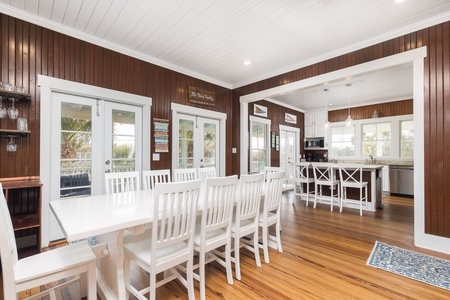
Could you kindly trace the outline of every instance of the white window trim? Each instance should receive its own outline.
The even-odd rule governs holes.
[[[142,154],[148,153],[149,155],[143,155],[142,160],[142,170],[150,169],[150,122],[151,114],[152,98],[137,95],[89,85],[60,79],[42,75],[38,75],[38,85],[40,88],[40,102],[41,104],[40,117],[40,179],[43,183],[42,192],[42,228],[41,247],[47,247],[50,241],[50,208],[49,208],[51,184],[50,175],[51,177],[50,162],[53,154],[47,149],[51,142],[52,114],[51,116],[52,98],[52,92],[57,92],[92,98],[96,98],[119,103],[142,106],[143,114],[142,122],[143,126],[142,133]]]
[[[250,115],[249,117],[250,123],[249,127],[251,131],[253,123],[257,123],[266,125],[268,130],[267,129],[266,136],[266,146],[268,150],[267,153],[266,162],[267,166],[270,166],[271,158],[271,139],[270,141],[271,133],[271,120]],[[251,155],[250,150],[251,152],[252,146],[251,132],[249,130],[249,155]],[[251,159],[248,160],[251,162]],[[245,173],[240,173],[243,174]]]

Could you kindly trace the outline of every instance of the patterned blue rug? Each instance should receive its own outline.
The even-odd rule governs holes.
[[[367,265],[391,272],[400,275],[426,283],[438,287],[445,289],[450,290],[450,261],[430,256],[389,245],[376,241],[375,245],[369,258],[367,261]]]

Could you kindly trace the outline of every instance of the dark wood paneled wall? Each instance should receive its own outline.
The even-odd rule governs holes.
[[[413,99],[397,101],[357,107],[353,107],[350,109],[350,113],[353,120],[370,119],[375,110],[379,113],[378,117],[386,117],[402,115],[413,114]],[[343,122],[348,117],[349,109],[340,109],[338,110],[332,110],[328,111],[328,120],[331,122]]]
[[[278,135],[280,134],[279,125],[284,125],[292,127],[300,128],[301,134],[300,140],[303,140],[304,122],[304,113],[284,107],[280,106],[268,101],[263,100],[249,104],[249,115],[253,115],[254,108],[254,104],[261,105],[267,107],[268,113],[267,118],[271,120],[271,128],[270,130],[274,132]],[[280,153],[275,148],[271,148],[271,166],[280,166]],[[297,124],[289,123],[285,122],[285,112],[297,116]],[[303,143],[301,143],[301,147],[303,147]],[[239,132],[237,136],[239,138]],[[299,150],[303,151],[303,148]],[[234,174],[239,174],[238,172]]]
[[[444,23],[411,33],[343,55],[277,76],[264,80],[233,90],[233,115],[239,115],[239,97],[245,95],[345,68],[403,52],[427,45],[427,56],[424,61],[424,109],[425,119],[424,123],[425,137],[424,148],[425,154],[425,232],[436,236],[450,237],[450,184],[450,161],[448,157],[450,153],[450,35],[450,22]],[[239,173],[239,156],[233,156],[233,173]],[[239,121],[233,123],[233,135],[239,136]]]
[[[17,104],[21,117],[27,118],[30,132],[30,137],[17,139],[17,152],[6,152],[7,138],[2,138],[0,142],[0,178],[39,175],[40,161],[40,121],[44,122],[47,120],[40,120],[40,96],[37,81],[38,74],[145,96],[153,98],[152,117],[171,120],[171,102],[195,106],[187,102],[187,86],[193,86],[216,92],[216,107],[196,106],[202,108],[227,113],[227,133],[231,133],[233,120],[231,94],[231,90],[145,62],[79,40],[5,15],[0,14],[0,55],[1,81],[25,87],[25,91],[33,96],[31,102]],[[161,161],[152,161],[151,169],[171,168],[171,153],[161,153]],[[16,129],[16,123],[12,120],[5,118],[0,120],[0,129]],[[231,163],[231,134],[226,135],[227,148],[226,159]],[[226,173],[231,174],[231,164],[228,164]],[[10,103],[5,102],[4,106],[9,107]],[[152,140],[151,150],[154,149]]]

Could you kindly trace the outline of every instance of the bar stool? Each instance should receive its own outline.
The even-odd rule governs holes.
[[[352,164],[344,165],[340,164],[339,167],[341,186],[341,193],[342,197],[340,205],[340,213],[343,209],[343,204],[349,202],[349,199],[347,199],[347,188],[355,188],[359,189],[360,194],[359,198],[360,206],[360,215],[362,216],[363,201],[365,201],[365,205],[367,210],[368,188],[368,182],[363,181],[363,169],[362,165],[358,165]],[[365,189],[364,198],[362,193]]]
[[[310,193],[311,194],[316,192],[314,191],[310,191],[310,184],[314,182],[314,178],[309,176],[309,171],[310,163],[308,162],[299,162],[294,165],[294,171],[295,189],[295,194],[301,197],[304,196],[306,197],[306,206],[308,206]],[[306,185],[306,192],[305,194],[304,185]],[[297,186],[299,187],[299,191],[297,191]]]
[[[312,163],[313,168],[314,172],[315,185],[315,189],[314,208],[316,208],[318,197],[321,201],[330,201],[331,211],[333,211],[334,202],[334,198],[336,195],[338,204],[340,207],[340,184],[335,175],[335,169],[338,165],[331,163]],[[330,197],[323,196],[322,186],[328,186],[330,189]],[[333,190],[336,190],[336,194],[334,194]]]

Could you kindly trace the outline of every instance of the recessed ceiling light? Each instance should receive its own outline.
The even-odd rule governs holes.
[[[249,65],[252,63],[248,60],[245,60],[243,63],[243,65]]]
[[[404,2],[407,0],[395,0],[395,3],[399,4]]]

